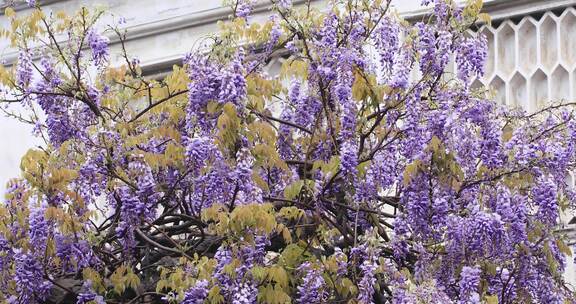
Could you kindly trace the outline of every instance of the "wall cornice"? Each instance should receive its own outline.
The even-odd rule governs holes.
[[[134,41],[151,37],[157,37],[165,34],[183,30],[196,28],[212,24],[216,24],[217,21],[227,19],[232,13],[231,8],[222,6],[204,10],[194,10],[193,6],[179,9],[180,14],[172,15],[156,19],[148,18],[149,21],[140,22],[124,27],[127,32],[125,43],[127,44]],[[269,0],[259,0],[254,4],[253,11],[254,18],[264,15],[273,7]],[[15,50],[7,50],[2,56],[6,66],[10,66],[17,60],[18,54]],[[148,69],[159,64],[164,65],[176,62],[173,55],[165,57],[165,63],[161,64],[158,58],[153,62],[143,62],[143,69]],[[109,36],[111,48],[120,43],[119,36]],[[48,5],[52,3],[62,2],[67,0],[45,0],[43,4]],[[306,0],[294,0],[293,5],[302,5],[308,2]],[[310,2],[316,4],[324,0],[311,0]],[[17,4],[18,7],[23,4]]]
[[[576,6],[576,0],[493,0],[489,1],[485,1],[483,8],[483,12],[488,13],[494,21],[548,11],[572,6]],[[425,8],[403,13],[401,15],[406,19],[412,21],[420,19],[430,13],[430,8]]]

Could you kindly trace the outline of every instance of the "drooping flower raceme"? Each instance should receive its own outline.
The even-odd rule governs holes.
[[[87,37],[88,41],[92,54],[92,59],[97,66],[104,64],[108,60],[109,54],[108,46],[109,40],[107,37],[103,36],[94,29],[91,29],[88,33]]]
[[[480,269],[474,267],[464,266],[461,273],[461,278],[459,283],[460,291],[460,303],[480,303],[480,300],[478,290],[480,282],[480,276],[481,272]]]
[[[299,271],[303,273],[302,283],[298,287],[298,295],[297,303],[323,303],[326,299],[327,294],[324,290],[326,284],[322,276],[320,271],[318,269],[314,269],[312,265],[308,263],[304,263],[299,267]]]

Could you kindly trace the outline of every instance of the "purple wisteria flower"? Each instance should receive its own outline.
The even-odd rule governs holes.
[[[298,296],[297,303],[323,303],[326,299],[327,295],[324,289],[326,284],[319,270],[314,268],[310,263],[305,263],[300,266],[298,270],[303,274],[302,283],[297,287],[298,291]]]
[[[183,299],[182,304],[203,304],[205,301],[208,294],[208,281],[204,280],[200,280],[202,281],[195,282],[197,283],[187,291],[186,292],[184,296],[184,301]]]
[[[460,291],[460,303],[480,303],[480,299],[479,297],[478,290],[480,282],[480,276],[481,272],[479,268],[464,266],[461,273],[461,278],[459,283]]]
[[[92,54],[92,59],[97,66],[100,66],[107,62],[109,58],[109,50],[108,46],[109,40],[108,38],[98,33],[96,29],[89,29],[87,37],[88,41]]]

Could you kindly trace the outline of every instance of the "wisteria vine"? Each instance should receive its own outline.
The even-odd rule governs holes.
[[[0,33],[18,52],[14,64],[0,68],[3,110],[9,116],[31,125],[45,144],[22,157],[22,176],[9,182],[0,211],[0,303],[360,303],[574,303],[574,290],[561,278],[572,251],[564,235],[557,230],[562,213],[575,209],[575,194],[568,181],[575,164],[576,123],[573,103],[554,103],[531,113],[494,103],[491,89],[471,87],[472,80],[482,76],[488,42],[476,29],[489,18],[481,12],[482,1],[469,1],[461,6],[447,0],[422,1],[434,7],[419,20],[402,20],[386,0],[333,0],[325,6],[312,1],[271,0],[268,20],[253,22],[252,10],[264,7],[258,1],[242,0],[231,3],[230,18],[221,23],[221,32],[201,42],[165,77],[143,73],[142,64],[125,51],[128,34],[118,24],[99,29],[97,25],[104,12],[83,8],[75,15],[45,12],[33,0],[28,14],[5,11],[12,25]],[[31,116],[12,111],[12,103],[24,107]],[[272,62],[281,62],[278,74],[270,74]],[[458,67],[455,75],[445,71],[452,62]]]

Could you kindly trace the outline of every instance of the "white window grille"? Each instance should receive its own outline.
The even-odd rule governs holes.
[[[483,85],[491,87],[496,93],[496,101],[514,107],[521,107],[528,111],[533,111],[551,102],[576,100],[576,9],[569,7],[561,11],[558,15],[551,11],[547,11],[538,18],[528,15],[523,17],[518,21],[511,19],[507,19],[490,26],[484,26],[478,31],[485,35],[488,41],[489,49],[485,76],[474,81],[472,86],[476,87]]]

